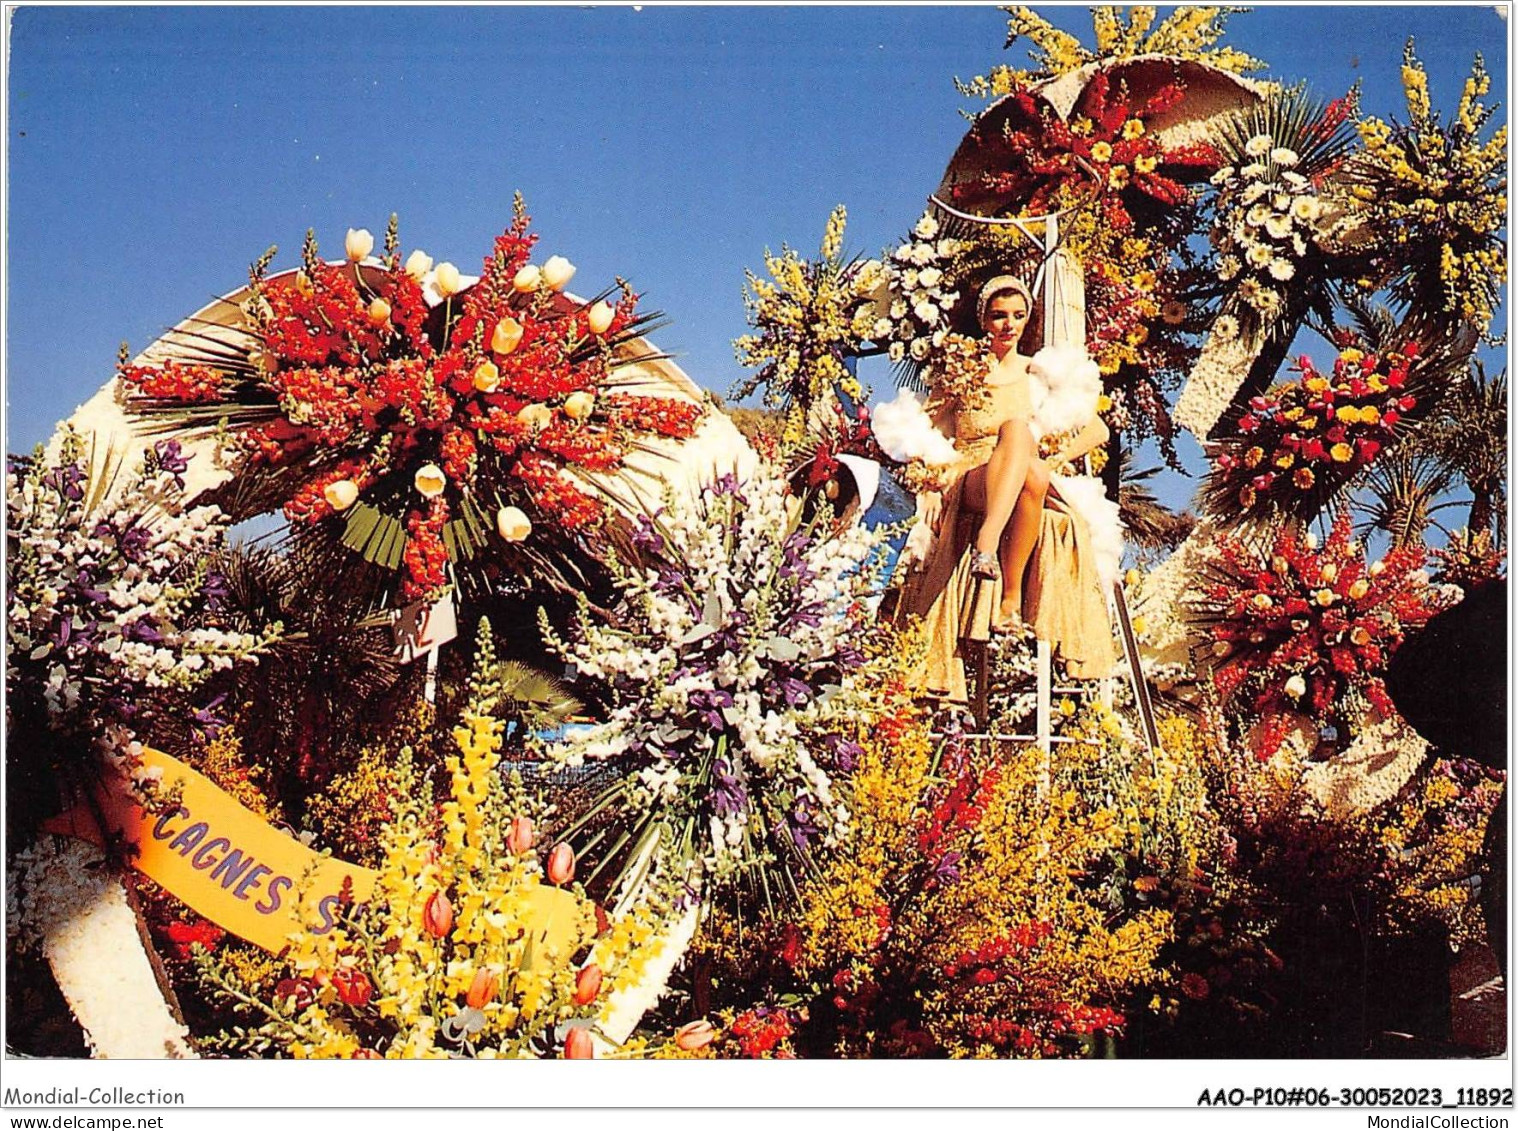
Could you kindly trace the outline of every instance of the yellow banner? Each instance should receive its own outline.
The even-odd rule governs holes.
[[[131,864],[212,923],[273,953],[283,950],[291,933],[306,928],[319,935],[333,929],[345,899],[361,904],[371,896],[377,872],[322,855],[268,824],[194,769],[167,754],[147,748],[143,755],[144,766],[162,769],[161,784],[167,791],[179,787],[180,803],[174,810],[157,815],[146,814],[125,791],[102,795],[100,810],[112,833],[137,846]],[[573,894],[543,885],[531,894],[537,910],[539,944],[554,947],[566,960],[578,944],[579,903]],[[99,840],[99,830],[84,810],[76,809],[47,825],[53,831]]]

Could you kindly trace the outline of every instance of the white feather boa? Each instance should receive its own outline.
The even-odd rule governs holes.
[[[1030,359],[1029,370],[1033,417],[1030,426],[1036,438],[1077,430],[1096,419],[1098,399],[1103,391],[1100,370],[1082,348],[1070,344],[1043,348]],[[1119,574],[1124,545],[1124,534],[1117,504],[1106,497],[1103,482],[1095,476],[1053,476],[1053,482],[1061,498],[1085,520],[1091,532],[1093,558],[1105,592],[1110,591]]]
[[[1031,429],[1036,440],[1083,427],[1096,417],[1098,399],[1103,391],[1099,368],[1079,346],[1063,345],[1042,348],[1030,359],[1028,367],[1032,408]]]
[[[1091,533],[1091,548],[1095,566],[1101,581],[1104,595],[1109,594],[1119,575],[1124,547],[1124,535],[1118,504],[1107,498],[1102,480],[1094,476],[1072,476],[1052,475],[1051,480],[1055,489],[1071,510],[1084,519]]]
[[[936,429],[914,394],[909,389],[902,389],[894,400],[876,407],[872,414],[872,429],[882,450],[893,459],[904,462],[919,458],[931,465],[947,465],[956,461],[958,454],[952,442]]]

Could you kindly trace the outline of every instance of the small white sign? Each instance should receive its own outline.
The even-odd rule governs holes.
[[[458,635],[456,613],[451,594],[443,597],[429,607],[420,602],[397,611],[392,622],[392,630],[396,644],[396,654],[401,664],[407,664],[451,641]]]

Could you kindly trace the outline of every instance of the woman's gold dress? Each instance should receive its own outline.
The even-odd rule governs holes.
[[[944,493],[938,537],[921,571],[908,574],[898,605],[898,615],[922,615],[930,638],[923,679],[925,692],[960,702],[968,701],[962,641],[988,641],[1002,601],[1002,582],[981,580],[970,573],[970,554],[982,515],[963,504],[966,473],[988,462],[1001,424],[1012,417],[1032,418],[1032,406],[1027,373],[1008,383],[990,386],[980,405],[968,407],[932,397],[924,408],[955,445],[961,457],[951,468],[951,484]],[[1087,523],[1051,490],[1046,498],[1041,532],[1025,577],[1022,615],[1039,639],[1049,641],[1075,678],[1102,678],[1110,672],[1116,660],[1105,596],[1090,553],[1091,536]]]

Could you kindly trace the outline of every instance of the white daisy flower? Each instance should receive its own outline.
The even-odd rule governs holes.
[[[1213,325],[1213,334],[1221,340],[1230,340],[1237,337],[1240,329],[1238,321],[1234,316],[1225,314],[1218,316]]]
[[[1257,227],[1263,226],[1272,214],[1271,209],[1266,205],[1262,203],[1251,207],[1246,214],[1246,222],[1251,225]]]
[[[1289,215],[1273,214],[1266,222],[1266,230],[1272,238],[1283,240],[1288,238],[1291,234],[1291,221]]]
[[[1217,272],[1220,279],[1227,281],[1236,277],[1240,272],[1242,265],[1237,256],[1229,255],[1221,258],[1218,264]]]
[[[1273,139],[1267,134],[1257,134],[1249,139],[1245,146],[1245,153],[1250,156],[1257,157],[1263,156],[1270,152],[1273,146]]]
[[[939,229],[938,223],[930,213],[920,219],[913,229],[913,234],[921,240],[932,240],[937,236]]]
[[[1254,182],[1245,187],[1241,195],[1243,203],[1250,204],[1258,200],[1270,191],[1270,187],[1262,182]]]
[[[1216,171],[1210,178],[1210,183],[1216,186],[1221,186],[1231,179],[1234,175],[1234,170],[1232,166],[1224,166]]]
[[[1240,171],[1241,175],[1247,179],[1257,180],[1264,177],[1267,171],[1267,166],[1260,163],[1254,163],[1244,166]]]
[[[1296,152],[1286,147],[1277,147],[1270,150],[1270,158],[1273,163],[1284,168],[1290,168],[1298,164],[1300,158]]]
[[[1308,178],[1298,173],[1291,171],[1283,171],[1280,175],[1282,181],[1294,188],[1301,188],[1306,186],[1309,182]]]
[[[1269,265],[1269,271],[1273,279],[1284,282],[1290,280],[1295,275],[1295,267],[1289,260],[1282,258],[1274,258]]]
[[[1247,261],[1253,268],[1267,268],[1273,258],[1273,254],[1270,248],[1264,245],[1256,245],[1249,248],[1246,257]]]

